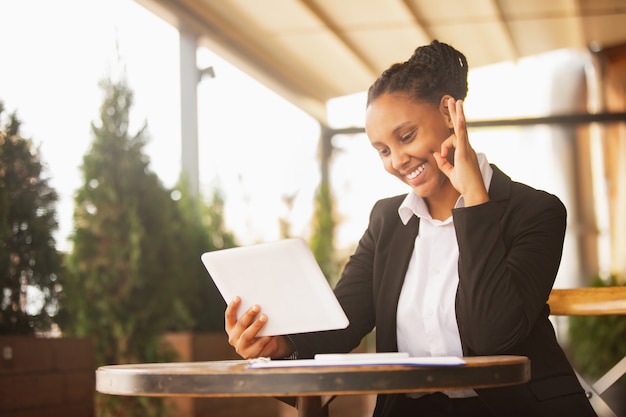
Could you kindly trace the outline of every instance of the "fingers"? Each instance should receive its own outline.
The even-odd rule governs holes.
[[[449,98],[448,100],[447,107],[450,114],[451,122],[452,120],[454,130],[457,131],[457,119],[456,121],[457,115],[456,105],[457,101],[453,98]]]
[[[238,323],[243,331],[240,333],[238,339],[230,344],[235,347],[235,351],[244,358],[254,358],[264,356],[272,356],[269,352],[270,350],[266,348],[273,339],[273,336],[268,336],[258,337],[257,335],[263,326],[267,321],[267,317],[262,314],[257,319],[252,321],[250,325],[244,326],[242,322]]]
[[[253,321],[260,311],[260,307],[258,305],[254,305],[247,310],[241,317],[237,318],[237,311],[241,304],[241,300],[240,297],[235,297],[227,307],[225,311],[225,323],[226,331],[228,332],[232,330],[236,327],[243,328],[247,328]]]
[[[239,297],[235,297],[227,306],[225,313],[225,326],[227,333],[236,323],[237,319],[236,314],[237,316],[237,311],[241,303],[241,299]]]
[[[447,106],[453,126],[453,133],[447,139],[443,141],[440,148],[440,152],[434,154],[439,167],[444,173],[450,173],[454,166],[453,158],[456,153],[455,150],[460,149],[463,153],[466,147],[468,138],[462,100],[457,100],[449,97]]]
[[[456,100],[451,97],[448,101],[448,110],[449,110],[456,138],[455,144],[453,144],[455,148],[459,148],[463,150],[468,142],[468,138],[466,122],[463,106],[464,103],[463,100]]]
[[[241,317],[237,318],[237,311],[241,304],[241,299],[235,296],[235,299],[229,303],[225,311],[225,329],[228,335],[228,341],[230,345],[234,347],[236,352],[244,358],[260,357],[265,348],[272,338],[270,337],[257,337],[257,335],[267,321],[267,316],[260,314],[261,309],[258,305],[254,305],[241,315]]]
[[[259,337],[247,339],[244,334],[235,348],[235,351],[243,358],[250,359],[248,358],[268,357],[272,357],[271,350],[266,348],[274,338],[273,336],[269,336]]]
[[[476,153],[473,149],[469,142],[466,121],[463,108],[463,100],[455,100],[451,98],[448,101],[448,108],[453,126],[454,130],[454,134],[443,142],[441,146],[441,154],[444,156],[454,150],[454,160],[452,164],[437,160],[441,170],[447,175],[455,189],[464,197],[464,201],[466,206],[476,205],[488,201],[489,197],[483,181]]]
[[[449,176],[454,167],[449,158],[451,151],[454,152],[454,147],[453,143],[454,139],[454,135],[452,135],[444,141],[441,145],[441,152],[435,152],[434,155],[437,164],[440,170],[445,174]]]

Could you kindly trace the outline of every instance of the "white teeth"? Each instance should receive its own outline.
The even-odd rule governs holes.
[[[425,168],[424,165],[420,165],[416,170],[408,174],[407,177],[410,181],[411,180],[417,177],[420,173],[424,171]]]

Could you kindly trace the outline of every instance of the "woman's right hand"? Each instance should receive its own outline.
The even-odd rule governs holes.
[[[225,311],[225,329],[228,336],[228,342],[240,356],[247,359],[261,357],[269,357],[274,358],[287,357],[293,352],[293,348],[285,336],[257,336],[258,333],[266,323],[268,319],[266,315],[261,313],[261,309],[258,305],[254,305],[243,314],[238,321],[237,316],[237,311],[241,304],[241,300],[238,296],[233,301],[229,303]]]

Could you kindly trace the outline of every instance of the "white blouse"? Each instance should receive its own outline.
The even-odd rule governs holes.
[[[420,227],[401,292],[397,310],[397,331],[398,351],[407,352],[412,356],[463,356],[462,349],[455,312],[455,301],[458,282],[458,262],[459,252],[452,216],[443,221],[433,219],[430,215],[425,201],[414,193],[409,193],[399,208],[399,214],[405,225],[413,215],[420,217]],[[478,154],[479,165],[485,184],[488,190],[493,172],[484,155]],[[445,392],[449,397],[466,397],[477,395],[473,390]],[[461,196],[454,207],[465,207]],[[423,394],[410,395],[417,398]]]

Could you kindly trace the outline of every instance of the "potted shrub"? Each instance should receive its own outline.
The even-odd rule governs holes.
[[[607,315],[605,316],[572,316],[569,321],[569,353],[575,369],[590,383],[595,381],[603,375],[626,355],[626,315]],[[618,415],[625,415],[626,409],[623,399],[626,395],[626,375],[621,377],[602,397]],[[607,278],[595,277],[591,282],[590,287],[608,287],[625,285],[624,281],[619,279],[617,275],[612,275]]]

